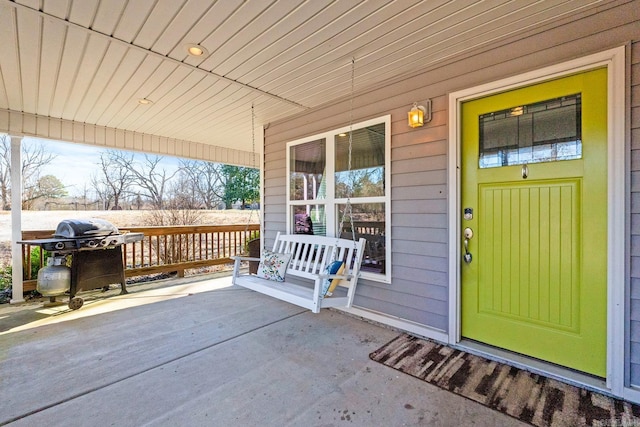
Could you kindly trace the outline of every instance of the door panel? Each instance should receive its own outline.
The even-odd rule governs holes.
[[[571,220],[578,212],[580,182],[576,180],[566,180],[561,182],[540,182],[527,184],[484,185],[480,187],[479,211],[483,213],[479,226],[485,236],[478,244],[483,255],[483,268],[479,270],[478,282],[488,284],[478,288],[478,312],[538,324],[542,326],[567,331],[575,331],[579,310],[575,303],[577,299],[577,274],[579,238],[577,224]],[[554,289],[549,289],[548,283],[558,284]]]
[[[471,263],[461,263],[462,291],[462,336],[603,377],[606,369],[607,213],[606,69],[599,69],[467,102],[462,105],[462,207],[474,209],[473,219],[463,219],[461,227],[471,227],[475,234],[468,244],[472,257]],[[581,94],[581,158],[533,163],[521,165],[479,168],[480,117],[489,113],[575,94]]]

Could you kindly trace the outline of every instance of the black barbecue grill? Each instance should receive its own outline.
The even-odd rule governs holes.
[[[52,238],[45,239],[27,240],[18,243],[39,246],[43,249],[50,252],[54,262],[40,270],[38,277],[38,291],[54,300],[56,296],[69,292],[69,308],[78,310],[83,304],[83,299],[75,296],[79,291],[103,288],[111,284],[120,283],[122,295],[127,293],[122,255],[122,245],[142,240],[144,236],[143,233],[122,233],[114,225],[107,221],[99,219],[68,219],[60,222]],[[71,260],[70,274],[63,274],[69,255]]]

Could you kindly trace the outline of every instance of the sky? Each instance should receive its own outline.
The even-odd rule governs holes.
[[[69,143],[57,141],[25,137],[22,142],[24,147],[35,145],[41,145],[49,152],[56,156],[54,160],[42,170],[41,176],[48,175],[55,175],[65,186],[67,191],[70,196],[80,196],[85,185],[90,187],[91,175],[99,172],[100,155],[109,150],[99,147],[75,143]],[[167,170],[174,170],[179,165],[179,158],[166,156],[162,163]],[[131,152],[136,157],[142,157],[144,154]]]

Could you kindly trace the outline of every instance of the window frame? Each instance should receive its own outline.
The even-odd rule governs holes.
[[[287,233],[293,233],[293,210],[295,206],[314,205],[324,205],[326,220],[326,236],[335,237],[335,233],[340,221],[337,211],[339,205],[345,205],[347,198],[335,198],[335,137],[341,133],[347,133],[378,124],[384,123],[385,127],[384,180],[385,178],[384,196],[356,197],[351,198],[351,204],[384,203],[385,217],[385,273],[374,273],[361,270],[361,277],[368,280],[385,283],[391,283],[391,146],[391,115],[386,115],[339,128],[330,130],[288,142],[286,146],[286,227]],[[326,198],[317,200],[291,200],[291,155],[292,147],[315,141],[325,139],[326,161]]]

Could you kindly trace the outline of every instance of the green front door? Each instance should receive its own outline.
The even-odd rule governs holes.
[[[474,233],[467,243],[470,259],[461,258],[461,329],[463,337],[602,377],[606,376],[607,215],[607,69],[598,69],[466,102],[462,106],[462,230],[469,228]]]

